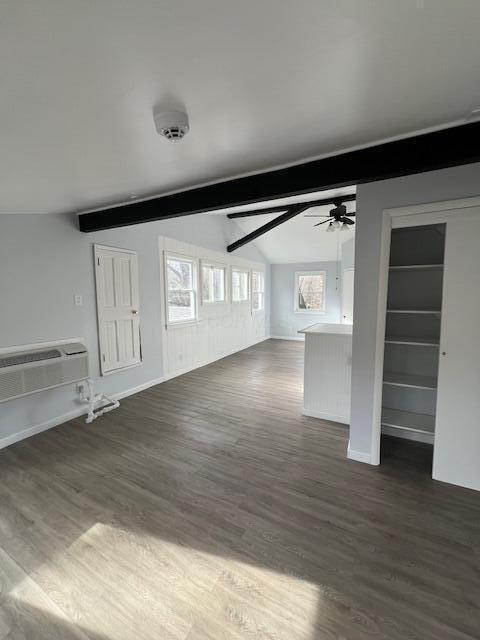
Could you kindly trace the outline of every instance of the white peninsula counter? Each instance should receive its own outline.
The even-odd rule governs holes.
[[[349,424],[350,416],[351,372],[352,348],[352,325],[344,324],[315,324],[299,332],[305,334],[304,385],[304,400],[303,415]]]

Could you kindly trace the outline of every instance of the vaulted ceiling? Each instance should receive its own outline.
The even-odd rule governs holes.
[[[246,0],[237,3],[223,0],[154,0],[84,2],[72,0],[3,0],[1,9],[0,42],[2,99],[0,105],[0,213],[42,213],[85,210],[251,173],[426,129],[464,122],[469,113],[480,105],[480,49],[478,33],[480,2],[459,0],[301,0],[294,2]],[[153,105],[187,109],[192,130],[182,142],[173,145],[156,134],[152,116]]]
[[[355,236],[355,226],[351,226],[347,232],[339,231],[332,233],[326,233],[327,222],[317,227],[313,225],[328,219],[324,217],[310,217],[314,216],[328,216],[333,204],[322,206],[314,207],[280,225],[254,240],[255,245],[270,263],[274,264],[291,263],[303,263],[323,261],[336,261],[341,255],[341,245]],[[251,232],[279,215],[280,214],[263,214],[242,218],[236,218],[235,222],[239,229],[232,238],[233,241]],[[276,200],[275,204],[290,203],[299,203],[303,200],[319,197],[335,197],[356,192],[354,187],[325,191],[320,194],[312,194]],[[348,213],[356,211],[356,201],[345,203]],[[242,208],[243,211],[251,209],[247,206]],[[229,211],[234,212],[237,208],[233,208]]]

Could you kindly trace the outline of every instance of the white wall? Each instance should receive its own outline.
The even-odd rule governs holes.
[[[171,377],[196,367],[200,366],[251,345],[265,337],[265,310],[254,311],[250,300],[243,302],[233,302],[231,298],[231,267],[240,267],[265,273],[265,264],[243,258],[235,253],[218,252],[170,238],[160,237],[159,242],[162,258],[169,253],[184,255],[196,259],[201,283],[201,268],[202,260],[226,266],[226,300],[222,303],[202,303],[201,295],[198,296],[198,322],[168,326],[165,321],[165,299],[162,295],[162,350],[164,361],[164,375]],[[164,259],[160,266],[164,270]],[[162,284],[165,279],[162,273]]]
[[[342,298],[340,307],[341,307],[340,314],[341,322],[343,319],[343,310],[342,306],[343,300],[343,291],[344,271],[347,269],[354,269],[355,265],[355,237],[352,237],[342,245],[341,264],[340,272],[341,282],[340,281],[341,296]]]
[[[76,215],[0,215],[0,347],[4,347],[74,337],[84,337],[90,353],[90,370],[99,391],[117,395],[163,377],[162,356],[160,290],[160,267],[158,237],[162,235],[197,244],[213,250],[224,251],[233,234],[234,224],[223,216],[199,215],[88,234],[78,232]],[[101,378],[99,374],[93,255],[93,243],[122,247],[137,251],[139,260],[140,296],[143,361],[141,366]],[[16,438],[20,432],[46,424],[65,421],[80,409],[72,385],[18,400],[0,404],[0,446]],[[266,262],[253,245],[240,249],[238,255],[258,261]],[[267,308],[265,323],[269,328],[269,268],[267,264],[266,274]],[[82,294],[84,303],[82,307],[74,307],[73,294]]]
[[[355,292],[352,367],[352,394],[350,440],[350,448],[366,461],[370,459],[372,439],[372,417],[373,413],[374,369],[376,350],[376,335],[382,212],[386,208],[475,196],[480,195],[480,164],[473,164],[459,167],[358,186],[357,191],[357,216],[355,250]]]
[[[277,337],[287,337],[304,338],[297,332],[310,325],[321,322],[332,323],[339,323],[341,316],[341,308],[340,281],[337,282],[337,272],[340,268],[340,264],[335,261],[323,262],[317,262],[286,264],[271,264],[271,312],[270,335]],[[317,271],[315,270],[326,271],[326,309],[324,314],[312,313],[294,313],[295,271]]]
[[[343,269],[354,268],[355,264],[355,237],[352,237],[342,245],[342,253],[341,257],[342,269],[343,274]]]

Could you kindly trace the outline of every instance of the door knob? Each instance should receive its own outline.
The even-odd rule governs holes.
[[[138,310],[134,309],[133,308],[132,313],[133,315],[137,315],[138,314]]]

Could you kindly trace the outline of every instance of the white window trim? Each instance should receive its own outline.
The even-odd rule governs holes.
[[[315,271],[296,271],[294,275],[294,313],[298,314],[317,315],[326,315],[326,302],[327,280],[327,272],[324,270],[317,270]],[[299,276],[304,275],[309,276],[316,275],[323,275],[324,286],[323,299],[323,308],[319,310],[303,309],[298,308],[298,284]]]
[[[226,264],[206,259],[200,259],[199,278],[200,283],[201,305],[224,305],[228,303],[228,299],[229,287],[228,288],[229,274],[228,265]],[[212,267],[222,269],[224,270],[224,300],[220,301],[216,301],[204,300],[203,293],[203,267]]]
[[[165,327],[170,328],[181,327],[198,324],[200,320],[199,317],[199,259],[193,256],[177,253],[173,251],[164,250],[164,293],[165,319]],[[168,287],[168,259],[171,258],[191,262],[194,268],[193,269],[192,282],[197,288],[193,289],[194,299],[195,318],[182,321],[173,321],[169,320],[168,301],[169,288]]]
[[[265,311],[265,271],[257,269],[251,269],[251,304],[253,313],[261,313]],[[263,290],[253,290],[253,274],[257,274],[261,276],[263,280]],[[254,293],[262,293],[263,299],[263,305],[261,309],[255,309],[253,305],[254,301]]]
[[[232,304],[241,304],[245,305],[251,302],[251,269],[248,267],[243,267],[235,265],[231,265],[230,270],[230,280],[231,300]],[[235,271],[245,273],[247,274],[247,298],[243,300],[233,300],[233,272]]]

